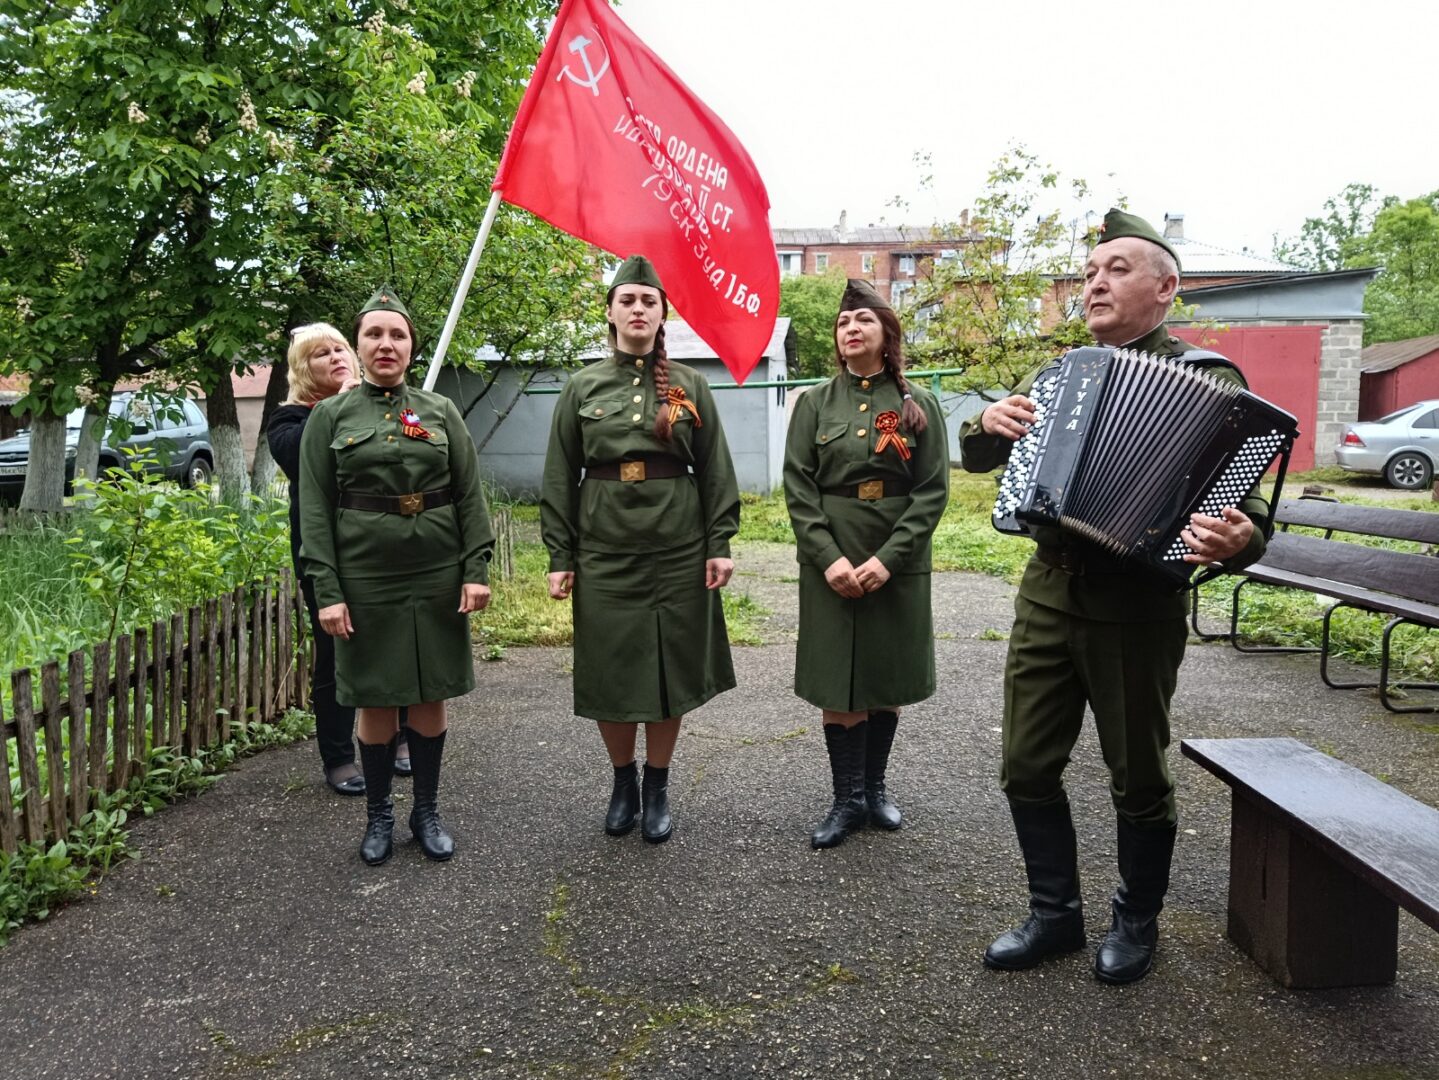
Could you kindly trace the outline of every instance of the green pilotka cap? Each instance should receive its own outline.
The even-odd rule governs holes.
[[[607,299],[612,296],[616,289],[624,285],[638,284],[654,288],[664,295],[665,290],[652,263],[645,256],[636,254],[626,258],[616,272],[610,284],[607,295]]]
[[[382,285],[359,311],[360,316],[373,311],[390,311],[395,312],[410,320],[411,316],[404,304],[399,298],[393,289],[386,285]]]
[[[890,306],[879,294],[869,282],[861,279],[848,279],[839,308],[841,312],[864,308],[875,310],[891,310]]]
[[[1116,208],[1110,208],[1098,230],[1099,234],[1095,246],[1117,239],[1128,237],[1135,237],[1158,246],[1167,252],[1175,260],[1176,266],[1180,266],[1180,259],[1174,248],[1144,219]]]

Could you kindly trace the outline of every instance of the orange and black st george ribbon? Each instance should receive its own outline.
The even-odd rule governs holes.
[[[401,411],[402,433],[408,437],[427,440],[432,437],[431,433],[420,424],[419,416],[412,408],[406,408]]]
[[[877,415],[875,419],[875,428],[881,435],[875,449],[876,454],[882,454],[888,447],[893,446],[903,460],[910,460],[911,452],[904,440],[898,433],[900,415],[894,411],[886,411]]]
[[[696,429],[702,427],[702,421],[694,403],[688,399],[685,391],[682,387],[670,386],[667,392],[667,398],[670,408],[669,418],[671,423],[677,421],[682,411],[688,410],[693,416]]]

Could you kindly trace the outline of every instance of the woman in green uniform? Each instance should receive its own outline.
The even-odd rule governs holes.
[[[837,377],[798,396],[788,430],[784,482],[800,565],[800,614],[795,693],[820,709],[833,778],[833,805],[810,839],[814,848],[833,847],[867,821],[890,831],[901,826],[901,814],[885,790],[885,773],[901,706],[929,698],[935,687],[930,590],[930,541],[948,499],[948,448],[944,417],[933,395],[905,381],[901,326],[893,312],[866,281],[849,280],[835,325]]]
[[[372,866],[384,862],[392,852],[393,809],[389,793],[398,737],[398,708],[407,706],[414,785],[410,828],[428,858],[445,861],[454,853],[454,841],[440,820],[436,803],[447,723],[445,699],[466,693],[475,686],[468,616],[489,604],[488,567],[494,541],[473,443],[460,415],[449,399],[405,385],[415,338],[407,310],[390,289],[382,287],[363,308],[354,327],[364,382],[355,390],[317,403],[304,430],[300,450],[302,568],[313,581],[322,629],[336,639],[337,700],[357,707],[359,748],[366,787],[368,821],[360,855]]]
[[[626,259],[610,284],[606,311],[613,357],[587,366],[568,381],[556,404],[540,499],[542,535],[550,554],[549,592],[557,601],[574,597],[574,712],[596,721],[615,773],[605,828],[610,835],[627,835],[642,812],[642,834],[650,843],[668,840],[672,827],[667,791],[669,768],[683,715],[736,684],[719,593],[733,573],[729,542],[738,529],[739,503],[736,479],[720,419],[708,383],[692,369],[669,361],[663,341],[668,300],[653,266],[641,255]],[[646,726],[646,759],[642,789],[636,773],[637,725]]]

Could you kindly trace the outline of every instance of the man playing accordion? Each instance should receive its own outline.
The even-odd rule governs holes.
[[[1085,947],[1075,833],[1061,776],[1079,734],[1086,703],[1094,713],[1117,816],[1120,883],[1112,902],[1112,923],[1096,954],[1095,973],[1104,983],[1132,983],[1152,969],[1159,913],[1167,890],[1176,830],[1174,787],[1165,756],[1170,741],[1169,706],[1187,639],[1185,593],[1056,528],[1035,528],[1037,547],[1020,585],[1006,664],[1001,783],[1011,809],[1030,887],[1030,917],[991,943],[983,959],[990,968],[1016,971]],[[1179,286],[1179,260],[1173,249],[1146,221],[1111,209],[1085,267],[1083,297],[1086,323],[1099,344],[1139,350],[1160,358],[1177,357],[1193,348],[1169,333],[1165,321]],[[1262,556],[1268,505],[1253,492],[1236,507],[1224,507],[1217,518],[1195,513],[1181,536],[1190,551],[1184,561],[1243,568]],[[1005,463],[1014,444],[1035,421],[1035,403],[1021,392],[991,404],[961,428],[962,465],[969,471],[986,472]],[[1207,354],[1212,375],[1243,384],[1239,370]]]

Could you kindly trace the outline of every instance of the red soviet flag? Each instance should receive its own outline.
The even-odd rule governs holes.
[[[654,263],[674,306],[741,383],[758,363],[773,332],[779,301],[779,268],[768,222],[769,198],[753,162],[733,134],[617,16],[606,0],[564,0],[520,108],[492,187],[506,201],[530,211],[564,231],[621,256],[644,254]]]

